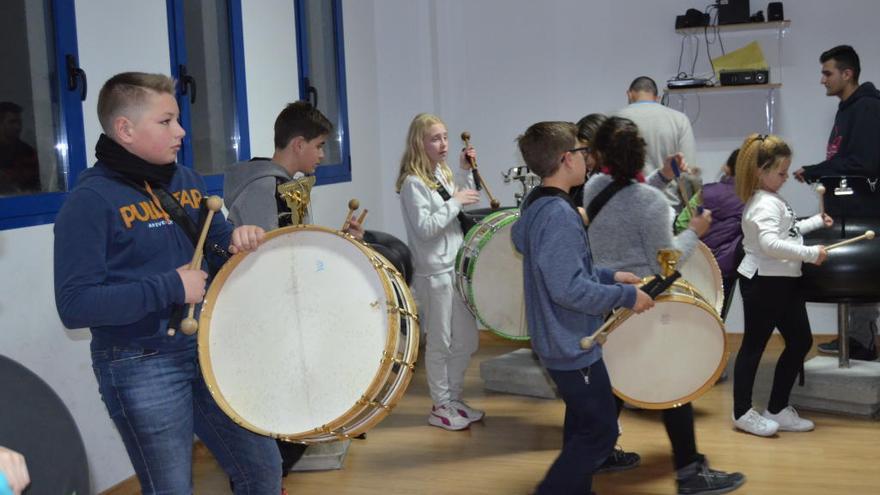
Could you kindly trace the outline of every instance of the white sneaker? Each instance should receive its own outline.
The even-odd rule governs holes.
[[[776,414],[772,414],[767,410],[761,415],[765,418],[776,422],[779,426],[779,431],[804,432],[810,431],[815,428],[815,424],[811,421],[800,417],[797,411],[792,406],[788,406]]]
[[[458,399],[450,401],[450,406],[454,407],[461,416],[465,418],[471,423],[480,421],[485,417],[485,412],[481,410],[473,408],[462,400]]]
[[[738,419],[732,416],[735,427],[741,430],[758,436],[767,437],[774,435],[778,430],[780,425],[775,421],[765,417],[758,413],[754,408],[751,408]]]
[[[470,425],[470,421],[464,417],[450,404],[438,406],[434,405],[428,419],[429,424],[452,431],[467,429]]]

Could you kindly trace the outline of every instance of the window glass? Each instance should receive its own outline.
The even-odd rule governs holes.
[[[185,162],[204,175],[222,174],[225,166],[239,160],[239,138],[234,94],[229,12],[227,1],[205,0],[185,0],[183,4],[183,13],[185,48],[185,68],[178,67],[179,85],[184,93],[180,98],[189,101],[190,127],[188,131],[191,147],[192,159]]]
[[[0,45],[4,46],[0,60],[0,129],[0,197],[17,196],[42,192],[65,191],[67,187],[67,142],[61,125],[60,106],[54,88],[55,80],[52,12],[48,1],[4,0],[0,5]]]
[[[322,0],[304,0],[304,7],[307,53],[305,57],[306,68],[305,97],[313,103],[317,100],[317,107],[334,125],[333,135],[329,136],[324,149],[325,153],[324,164],[337,164],[342,162],[342,155],[343,128],[340,124],[340,100],[339,81],[337,71],[337,57],[336,34],[334,20],[334,2]]]

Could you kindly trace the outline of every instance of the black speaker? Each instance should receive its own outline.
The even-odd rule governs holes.
[[[750,9],[749,0],[717,0],[718,18],[718,25],[742,23],[748,23],[750,20]]]
[[[767,13],[768,21],[783,21],[784,19],[783,6],[782,2],[770,2],[767,7]]]
[[[687,10],[685,15],[676,16],[675,29],[680,29],[692,27],[697,27],[708,26],[710,22],[710,14],[701,12],[699,10],[691,8]]]

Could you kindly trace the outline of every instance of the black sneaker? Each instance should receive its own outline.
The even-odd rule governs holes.
[[[871,346],[870,348],[866,348],[857,341],[851,338],[850,337],[849,342],[850,351],[849,357],[856,360],[875,361],[878,356],[876,346]],[[817,347],[818,352],[831,355],[839,355],[839,340],[836,339],[827,343],[819,344]]]
[[[691,474],[687,475],[683,478],[677,478],[677,493],[680,495],[691,495],[695,494],[708,495],[718,495],[731,492],[740,487],[745,481],[745,476],[741,473],[728,473],[721,471],[710,469],[706,461],[702,461],[701,463],[692,465],[679,471],[693,470]]]
[[[594,474],[622,471],[631,469],[637,467],[640,463],[640,455],[634,452],[626,452],[619,447],[616,447],[612,453],[595,472]]]
[[[839,354],[839,339],[835,339],[831,341],[817,345],[817,352],[824,354],[835,355]]]
[[[857,341],[850,339],[850,358],[856,360],[873,361],[877,360],[878,354],[877,355],[876,345],[872,345],[868,348],[865,347]]]

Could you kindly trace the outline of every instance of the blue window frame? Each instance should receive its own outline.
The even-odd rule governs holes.
[[[187,132],[178,160],[180,164],[195,169],[203,175],[209,194],[223,194],[223,166],[250,158],[250,149],[243,39],[241,0],[167,0],[171,73],[178,81],[177,98],[181,113],[181,123]]]
[[[345,73],[344,42],[341,0],[295,0],[295,5],[300,98],[312,102],[335,126],[325,145],[325,161],[316,171],[317,185],[351,181],[350,140],[348,130],[347,101]]]
[[[34,67],[37,71],[49,73],[49,91],[51,105],[44,110],[52,115],[46,119],[53,121],[50,129],[43,130],[53,134],[50,138],[54,143],[54,150],[39,150],[53,157],[55,171],[51,173],[54,184],[49,187],[43,186],[42,191],[0,197],[0,230],[11,229],[53,223],[57,214],[67,195],[68,188],[74,186],[79,174],[87,168],[82,107],[86,89],[85,74],[78,66],[78,58],[74,0],[44,0],[41,7],[44,12],[45,40],[39,40],[40,44],[45,43],[47,54],[46,59],[48,67]],[[31,58],[30,63],[35,63],[35,59]]]

